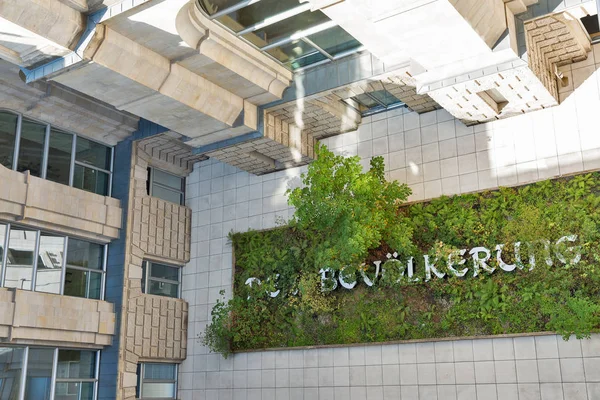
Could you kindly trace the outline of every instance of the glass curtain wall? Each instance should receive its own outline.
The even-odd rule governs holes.
[[[310,3],[301,3],[295,0],[197,0],[200,6],[210,18],[215,20],[236,35],[287,67],[293,70],[338,59],[364,49],[361,43],[318,10],[312,12]]]
[[[28,171],[35,176],[109,197],[111,188],[113,149],[109,147],[76,135],[59,130],[49,125],[24,118],[18,114],[6,111],[0,111],[0,163],[7,168],[21,172]]]
[[[0,224],[0,286],[95,299],[103,299],[105,276],[105,264],[107,247],[104,245],[30,229],[11,224]]]
[[[99,351],[91,350],[80,350],[34,347],[0,347],[0,400],[95,400],[97,396],[97,390],[99,355]]]

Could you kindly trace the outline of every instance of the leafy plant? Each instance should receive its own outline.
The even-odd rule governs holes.
[[[358,156],[351,157],[337,156],[325,147],[319,145],[316,149],[317,159],[309,165],[307,173],[302,175],[303,186],[292,190],[288,190],[289,204],[295,207],[295,214],[292,224],[316,239],[316,262],[337,271],[345,267],[359,265],[367,256],[370,250],[379,246],[382,241],[398,248],[407,248],[411,246],[411,231],[405,220],[397,216],[398,208],[408,197],[410,190],[405,184],[400,184],[396,181],[389,182],[385,179],[383,157],[372,157],[370,170],[364,173]]]

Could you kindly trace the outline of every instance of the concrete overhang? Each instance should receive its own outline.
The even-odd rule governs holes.
[[[187,0],[147,1],[137,0],[137,6],[127,8],[125,4],[114,4],[111,8],[88,17],[85,32],[74,49],[73,43],[80,33],[72,35],[71,42],[64,44],[65,51],[75,50],[61,59],[25,72],[27,83],[43,78],[54,81],[125,111],[145,118],[186,136],[191,146],[202,146],[252,132],[258,130],[258,107],[281,98],[292,79],[291,72],[207,18],[195,3]],[[10,8],[0,9],[0,16],[12,17],[16,28],[26,29],[30,26],[16,16],[18,8],[12,3]],[[58,15],[82,16],[79,12],[58,1]],[[36,32],[42,39],[58,41],[56,37],[50,38],[51,27],[40,27]],[[41,11],[32,4],[32,19]],[[11,61],[19,63],[20,59],[14,57]]]

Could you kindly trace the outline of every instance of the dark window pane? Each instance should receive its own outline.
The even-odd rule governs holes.
[[[146,279],[147,267],[148,263],[145,261],[143,261],[142,266],[142,278],[141,287],[142,293],[146,293],[145,282],[146,284]]]
[[[367,108],[371,108],[375,107],[380,106],[375,100],[366,94],[361,94],[356,96],[352,98],[362,105]]]
[[[23,119],[22,122],[17,169],[20,173],[29,170],[33,176],[41,176],[41,170],[43,159],[46,125],[25,119]]]
[[[182,199],[181,192],[168,189],[157,185],[153,185],[152,192],[152,196],[174,203],[178,204],[182,204]]]
[[[68,265],[92,269],[101,270],[103,265],[103,261],[104,245],[89,242],[77,239],[69,238],[68,245],[67,263]]]
[[[57,379],[95,379],[96,351],[75,350],[67,350],[59,349],[58,360]]]
[[[170,280],[177,281],[179,280],[179,268],[156,263],[152,263],[151,274],[150,276],[152,277]]]
[[[49,149],[46,178],[52,181],[68,185],[69,183],[73,135],[58,131],[52,129],[50,135]]]
[[[149,285],[148,294],[158,295],[171,297],[176,298],[178,297],[178,285],[169,283],[150,280],[148,284]]]
[[[0,347],[0,400],[16,400],[19,396],[19,390],[21,378],[21,374],[23,365],[23,359],[24,349],[20,348],[4,348]]]
[[[73,186],[87,191],[102,195],[108,195],[109,174],[89,168],[84,167],[80,165],[75,165]]]
[[[61,285],[62,263],[64,252],[64,237],[49,234],[42,232],[40,238],[36,278],[35,290],[38,291],[59,294]]]
[[[16,135],[18,116],[14,114],[5,112],[0,112],[0,163],[7,168],[12,169],[14,154],[14,150]]]
[[[292,42],[288,43],[279,47],[268,50],[266,51],[281,62],[284,63],[290,63],[297,60],[320,54],[315,48],[301,40],[299,40]]]
[[[83,163],[87,164],[106,170],[110,170],[111,148],[83,138],[79,137],[77,138],[76,153],[76,160]]]
[[[46,400],[50,398],[50,391],[53,362],[54,349],[29,348],[26,382],[25,400]]]
[[[64,291],[64,295],[70,296],[81,297],[86,297],[87,277],[88,271],[79,270],[68,268],[67,267],[65,275]]]
[[[33,270],[34,256],[37,232],[14,227],[12,227],[9,236],[5,282],[5,287],[17,288],[31,290],[31,285]]]
[[[153,181],[161,185],[180,191],[183,189],[183,178],[157,169],[153,169]]]
[[[91,299],[101,299],[102,273],[94,272],[90,272],[90,277],[88,293],[87,297]]]

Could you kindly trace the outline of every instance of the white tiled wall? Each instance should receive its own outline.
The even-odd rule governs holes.
[[[287,219],[291,214],[284,194],[288,186],[297,183],[301,169],[293,169],[263,176],[254,176],[219,162],[209,160],[196,165],[188,180],[187,199],[193,211],[192,260],[184,269],[183,297],[190,303],[188,357],[180,368],[179,397],[184,400],[324,399],[479,399],[533,399],[600,400],[600,336],[590,340],[565,342],[555,336],[527,338],[461,341],[435,343],[242,353],[224,360],[219,354],[209,354],[197,339],[210,319],[210,311],[221,289],[231,292],[232,254],[227,232],[274,227],[278,218]],[[366,166],[373,155],[384,156],[389,177],[409,184],[413,191],[411,201],[535,181],[561,175],[600,168],[600,109],[599,80],[600,48],[595,45],[596,64],[589,60],[564,69],[571,85],[562,90],[563,103],[558,107],[473,127],[466,127],[443,111],[419,115],[398,110],[366,118],[358,131],[324,140],[331,149],[351,155],[358,154]]]

